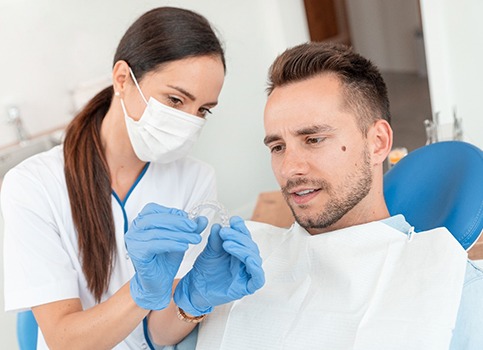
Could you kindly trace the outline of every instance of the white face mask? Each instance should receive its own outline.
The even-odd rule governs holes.
[[[125,118],[126,125],[129,137],[136,156],[142,161],[149,162],[168,163],[186,156],[190,151],[197,140],[206,120],[165,105],[161,103],[152,97],[147,102],[131,69],[130,72],[136,86],[147,106],[138,122],[128,116],[123,99],[120,99]]]

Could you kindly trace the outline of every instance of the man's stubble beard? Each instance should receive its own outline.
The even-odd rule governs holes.
[[[289,180],[286,185],[282,188],[282,192],[297,222],[306,230],[315,229],[324,229],[335,224],[367,196],[371,189],[373,178],[371,168],[370,155],[366,146],[362,154],[363,161],[360,170],[356,173],[348,174],[342,184],[335,188],[325,180],[321,179],[314,179],[300,178],[293,180]],[[302,210],[307,209],[310,205],[300,205],[296,206],[291,204],[288,199],[290,188],[302,185],[310,185],[311,187],[320,188],[320,191],[325,191],[328,196],[328,199],[324,207],[319,209],[316,214],[306,215],[302,213],[298,214],[295,209]]]

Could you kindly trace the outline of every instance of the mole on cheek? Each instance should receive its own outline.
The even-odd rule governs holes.
[[[345,152],[346,150],[346,146],[342,146],[341,149],[341,150]]]

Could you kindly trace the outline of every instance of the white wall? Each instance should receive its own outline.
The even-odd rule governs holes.
[[[415,72],[419,70],[418,43],[415,39],[415,31],[421,27],[417,0],[346,0],[351,38],[355,50],[371,60],[383,71]]]
[[[16,338],[16,315],[13,313],[4,313],[4,299],[3,278],[4,274],[3,267],[3,218],[1,214],[1,207],[0,209],[0,258],[1,256],[0,265],[0,348],[5,349],[13,350],[18,349]]]
[[[481,103],[483,96],[483,72],[481,68],[483,53],[483,24],[481,17],[483,10],[483,2],[479,0],[464,0],[460,1],[446,0],[421,0],[423,24],[432,110],[440,113],[441,122],[451,122],[454,108],[463,121],[464,140],[483,148],[483,115]]]

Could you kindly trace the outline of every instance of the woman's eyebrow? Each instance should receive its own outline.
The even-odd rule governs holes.
[[[180,87],[171,85],[166,85],[169,87],[178,91],[186,96],[191,100],[194,102],[195,100],[196,102],[196,97],[191,93],[184,89]],[[214,102],[205,103],[205,105],[212,106],[216,106],[218,103],[218,101],[214,101]]]
[[[167,85],[167,86],[176,90],[187,96],[190,100],[195,101],[196,101],[196,97],[192,94],[186,90],[180,87],[171,85]]]

